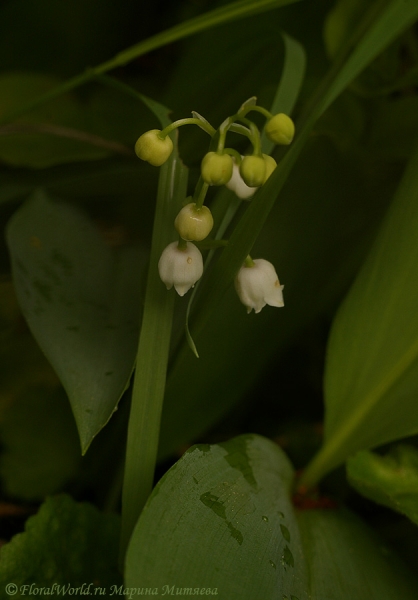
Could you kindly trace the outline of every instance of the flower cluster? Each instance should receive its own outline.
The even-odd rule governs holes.
[[[154,129],[142,134],[135,144],[135,151],[138,157],[154,166],[160,166],[168,160],[173,150],[173,143],[169,134],[180,125],[195,124],[211,136],[212,140],[209,150],[201,160],[200,177],[193,197],[189,198],[175,218],[174,225],[179,236],[178,240],[169,244],[162,253],[158,266],[160,278],[169,290],[173,287],[181,297],[201,278],[204,269],[202,255],[197,245],[204,240],[206,247],[215,247],[216,241],[206,240],[215,224],[210,209],[204,204],[208,190],[213,186],[227,186],[238,198],[249,200],[273,173],[277,166],[275,159],[261,151],[261,137],[258,128],[246,115],[251,111],[257,111],[266,117],[265,134],[274,144],[289,145],[293,139],[295,131],[292,119],[283,113],[273,114],[256,104],[256,98],[251,98],[241,106],[236,114],[226,119],[216,131],[201,115],[193,112],[193,118],[178,120],[162,130]],[[282,288],[273,265],[264,259],[252,259],[249,255],[235,278],[235,288],[242,303],[247,307],[247,311],[259,313],[266,304],[276,307],[284,306]],[[225,147],[226,136],[229,131],[245,135],[252,143],[252,152],[242,157],[234,148]]]

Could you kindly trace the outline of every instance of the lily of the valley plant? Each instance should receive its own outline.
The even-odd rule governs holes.
[[[210,210],[204,203],[210,186],[227,186],[238,198],[249,200],[267,180],[277,166],[275,158],[261,152],[260,132],[255,124],[246,117],[252,109],[266,116],[265,134],[274,144],[288,145],[292,142],[295,131],[292,119],[284,113],[273,115],[263,107],[256,105],[254,97],[243,104],[236,114],[227,118],[216,131],[206,120],[199,118],[182,119],[171,124],[161,131],[154,129],[142,134],[136,142],[135,151],[139,158],[155,166],[160,166],[166,162],[174,148],[169,134],[181,125],[192,124],[199,126],[212,137],[211,146],[215,145],[216,149],[208,151],[201,160],[201,176],[193,196],[177,215],[174,224],[179,236],[178,241],[170,243],[163,251],[158,266],[160,276],[169,291],[173,286],[181,297],[199,280],[203,273],[203,260],[199,249],[191,242],[200,242],[206,239],[213,227],[213,218]],[[282,291],[284,286],[280,283],[273,265],[264,259],[252,259],[249,255],[235,278],[235,288],[240,299],[250,313],[253,308],[257,314],[266,304],[276,307],[284,306]],[[225,147],[227,133],[231,130],[248,137],[253,147],[252,153],[242,156],[233,148]]]

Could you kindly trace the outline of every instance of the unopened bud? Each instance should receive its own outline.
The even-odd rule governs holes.
[[[288,145],[292,142],[295,132],[294,123],[290,117],[283,113],[280,113],[275,115],[266,123],[265,132],[269,140],[270,140],[276,144],[283,145]]]
[[[200,241],[206,238],[212,229],[213,227],[213,218],[211,212],[208,207],[204,206],[197,208],[195,203],[189,203],[181,209],[175,220],[174,224],[177,231],[182,238],[187,241]]]
[[[233,168],[233,162],[232,157],[228,154],[219,154],[215,152],[208,152],[204,157],[201,164],[201,172],[203,180],[210,185],[224,185],[231,179]]]
[[[260,156],[250,155],[244,157],[240,166],[240,174],[247,186],[254,187],[259,187],[264,183],[266,170],[266,164],[264,158]]]
[[[138,157],[154,166],[160,166],[166,162],[173,150],[173,143],[171,139],[168,135],[164,138],[162,138],[158,135],[162,132],[156,128],[141,135],[138,139],[135,145],[135,152]]]
[[[277,164],[274,158],[269,155],[265,154],[263,154],[263,156],[265,163],[266,170],[265,175],[264,182],[262,183],[265,183],[277,166]]]
[[[247,186],[242,177],[239,170],[239,167],[236,163],[235,159],[233,159],[233,172],[232,176],[230,180],[226,185],[226,187],[234,192],[239,198],[248,200],[254,195],[258,188],[256,187],[251,187]]]

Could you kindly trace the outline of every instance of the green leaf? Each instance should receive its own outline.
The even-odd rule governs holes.
[[[418,524],[418,450],[410,445],[401,444],[397,446],[384,456],[367,451],[362,451],[347,460],[347,473],[350,484],[361,494],[378,503],[389,507],[408,516],[414,523]]]
[[[392,600],[396,598],[417,598],[418,583],[414,575],[406,569],[391,549],[383,544],[363,522],[346,509],[306,510],[297,512],[297,519],[304,549],[305,558],[309,564],[311,600]]]
[[[418,192],[418,150],[411,159],[373,247],[346,299],[335,318],[328,345],[325,379],[325,394],[326,410],[324,447],[304,474],[303,483],[308,484],[339,464],[356,451],[373,447],[418,432],[418,406],[416,400],[418,388],[418,317],[415,300],[418,293],[418,273],[416,267],[418,260],[418,206],[416,200]]]
[[[67,399],[61,389],[53,390],[39,386],[18,396],[2,415],[0,430],[0,437],[3,449],[0,459],[0,471],[4,488],[8,495],[30,501],[43,499],[47,495],[61,491],[64,485],[74,478],[80,468],[80,459],[77,432]]]
[[[87,449],[93,438],[107,422],[115,409],[132,373],[138,336],[138,322],[140,310],[139,277],[145,259],[137,248],[127,246],[113,251],[107,246],[90,220],[77,209],[67,204],[53,201],[42,192],[33,195],[13,216],[8,225],[7,238],[11,256],[14,282],[22,311],[36,339],[60,378],[71,402],[79,433],[83,452]]]
[[[329,90],[325,97],[324,111],[336,98],[363,70],[372,60],[406,29],[412,25],[418,17],[418,6],[415,0],[393,0],[389,3],[377,0],[366,13],[364,21],[360,23],[358,31],[348,41],[347,47],[352,47],[352,51],[345,63],[343,68],[339,69]]]
[[[14,598],[23,598],[29,596],[29,588],[20,587],[33,584],[37,588],[49,588],[48,597],[58,598],[63,596],[65,588],[76,588],[84,585],[94,595],[94,588],[105,588],[110,592],[111,586],[121,584],[117,566],[117,539],[119,531],[119,518],[115,515],[104,515],[91,505],[86,503],[76,503],[69,496],[62,495],[48,498],[35,516],[28,518],[24,533],[18,534],[7,544],[0,549],[0,588],[4,591],[7,584],[15,584]],[[55,593],[51,592],[54,585],[63,586],[61,593],[54,588]],[[68,595],[75,596],[74,592],[67,591]]]
[[[301,552],[300,538],[290,499],[293,471],[289,462],[277,446],[268,440],[257,436],[248,435],[239,437],[220,445],[200,445],[192,447],[156,486],[135,528],[127,554],[125,583],[128,588],[141,586],[162,588],[166,583],[181,588],[218,588],[218,598],[225,600],[275,600],[293,594],[300,600],[307,599],[307,568]]]
[[[151,587],[162,595],[174,587],[173,594],[191,594],[184,589],[209,589],[222,600],[353,600],[391,600],[396,597],[414,600],[418,587],[412,576],[404,571],[394,556],[374,540],[366,526],[347,511],[337,510],[299,512],[293,508],[290,497],[294,471],[284,453],[271,441],[256,435],[244,435],[218,445],[199,445],[190,449],[156,486],[135,528],[127,554],[125,580],[126,588]]]
[[[159,183],[153,230],[151,254],[149,263],[143,315],[138,346],[129,422],[122,499],[121,556],[123,556],[136,521],[152,489],[154,477],[160,429],[161,414],[164,398],[170,347],[174,305],[176,293],[174,289],[168,291],[159,276],[158,265],[161,253],[166,246],[178,237],[174,227],[174,218],[185,199],[187,190],[188,170],[179,158],[176,143],[172,153],[166,163],[160,168]]]

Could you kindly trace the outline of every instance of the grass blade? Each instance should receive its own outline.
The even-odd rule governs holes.
[[[172,156],[161,168],[148,277],[143,317],[139,342],[128,432],[126,462],[122,501],[121,558],[123,556],[134,526],[152,488],[158,444],[161,413],[164,395],[174,302],[174,290],[167,292],[158,275],[158,261],[163,249],[173,238],[173,228],[174,216],[186,193],[188,171],[179,160],[178,155],[174,152]]]

